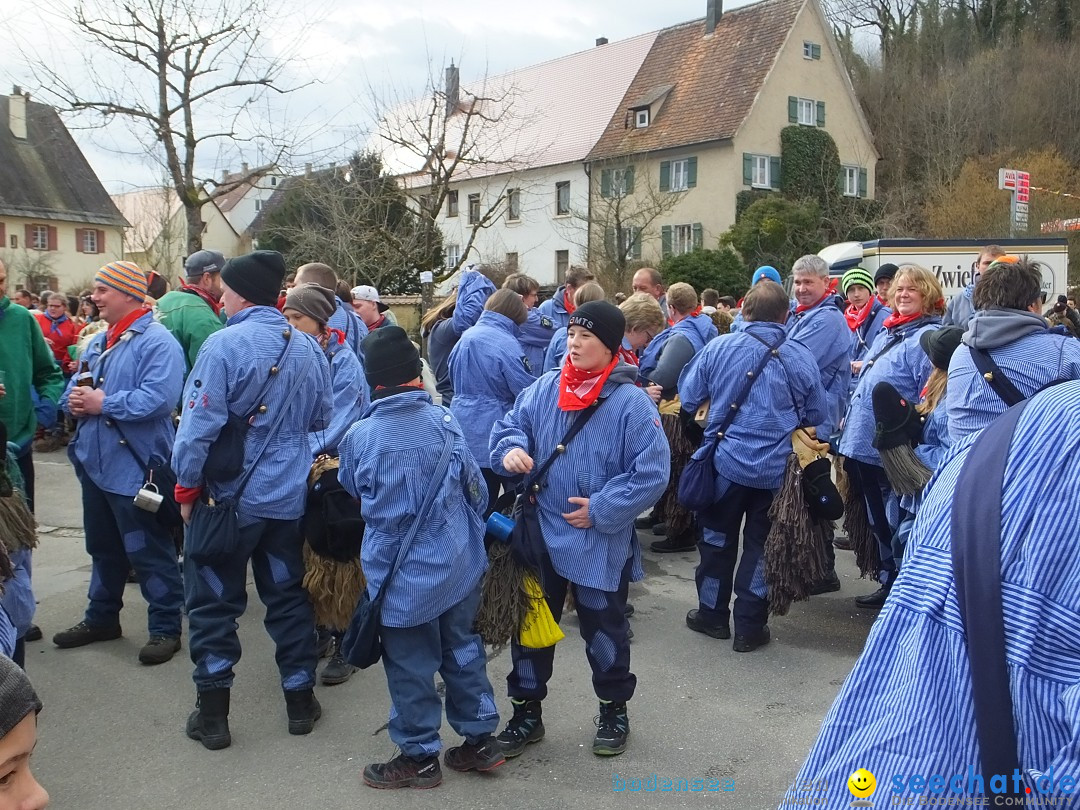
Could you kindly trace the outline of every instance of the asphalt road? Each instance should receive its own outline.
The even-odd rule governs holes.
[[[632,665],[640,683],[630,707],[631,743],[625,755],[605,760],[590,752],[597,706],[582,643],[572,617],[563,620],[568,638],[558,645],[556,668],[544,714],[547,738],[490,775],[459,774],[444,768],[444,783],[434,791],[375,792],[360,782],[361,767],[396,753],[386,734],[388,699],[381,667],[360,672],[344,685],[316,689],[325,713],[311,736],[290,737],[271,644],[261,624],[264,612],[254,590],[239,628],[245,656],[238,666],[231,711],[232,748],[212,753],[184,736],[183,725],[195,702],[187,647],[168,665],[141,667],[136,654],[146,639],[145,605],[136,585],[128,585],[123,639],[74,650],[57,650],[50,635],[82,619],[90,567],[83,543],[79,487],[64,454],[54,453],[36,457],[40,546],[35,555],[34,582],[45,641],[28,644],[27,669],[44,702],[34,767],[57,809],[94,810],[213,807],[217,810],[309,807],[324,810],[378,806],[401,808],[515,808],[716,807],[750,810],[775,809],[793,780],[827,710],[865,641],[875,613],[858,610],[851,599],[875,588],[859,578],[851,553],[837,554],[843,590],[795,605],[788,616],[772,618],[772,644],[751,654],[734,654],[730,644],[688,631],[684,613],[697,605],[693,577],[696,554],[645,555],[646,580],[630,587],[634,605]],[[654,773],[658,778],[730,780],[730,792],[630,794],[631,779],[647,780]],[[497,695],[510,666],[508,651],[489,660],[489,673]],[[828,805],[844,808],[850,799],[844,789]],[[444,723],[445,744],[456,744],[457,738]],[[502,698],[499,710],[509,713],[509,700]]]

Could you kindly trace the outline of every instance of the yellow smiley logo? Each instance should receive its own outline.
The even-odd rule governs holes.
[[[876,788],[876,781],[874,775],[864,768],[860,768],[852,773],[849,777],[847,783],[848,788],[852,795],[858,798],[866,798],[873,794]]]

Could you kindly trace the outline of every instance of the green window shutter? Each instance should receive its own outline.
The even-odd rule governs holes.
[[[697,182],[697,157],[690,157],[687,161],[687,182],[688,188],[692,188],[696,186]]]
[[[703,229],[701,223],[694,223],[692,227],[692,242],[693,250],[701,250],[703,246]]]
[[[817,60],[821,59],[821,46],[818,44],[813,44],[811,47],[812,55],[812,59]]]
[[[611,169],[603,169],[601,173],[601,196],[606,198],[611,196]]]
[[[842,165],[837,177],[837,190],[842,196],[846,190],[846,168]]]
[[[634,190],[634,166],[629,166],[624,171],[624,194],[632,194]]]
[[[662,161],[660,165],[660,191],[665,192],[670,191],[670,180],[671,166],[670,161]]]
[[[825,127],[825,101],[816,101],[816,122],[818,127]]]
[[[661,250],[662,258],[666,258],[670,256],[672,251],[672,227],[667,225],[661,227]]]
[[[747,186],[751,186],[753,181],[753,156],[748,153],[743,153],[743,184]]]
[[[798,119],[798,98],[790,95],[788,98],[788,115],[789,123],[797,123]]]
[[[780,173],[781,161],[780,157],[769,157],[770,163],[769,179],[771,188],[776,189],[780,189]]]
[[[859,169],[858,188],[859,197],[864,198],[868,197],[868,177],[867,170],[861,168]]]

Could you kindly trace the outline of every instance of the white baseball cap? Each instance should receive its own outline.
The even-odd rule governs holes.
[[[380,313],[388,310],[390,307],[382,302],[379,293],[373,286],[367,285],[361,285],[351,289],[351,296],[354,301],[370,301],[375,302]]]

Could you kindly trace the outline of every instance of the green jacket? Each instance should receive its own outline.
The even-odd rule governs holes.
[[[0,299],[0,369],[3,373],[6,395],[0,398],[0,419],[8,430],[8,440],[22,446],[32,438],[37,426],[37,421],[31,397],[31,388],[35,388],[40,397],[56,404],[63,392],[65,384],[63,375],[43,337],[40,326],[28,310],[13,303],[5,296]]]
[[[166,327],[182,346],[186,361],[185,378],[193,366],[201,346],[209,336],[224,326],[224,319],[214,312],[207,302],[199,295],[181,290],[175,290],[168,293],[158,300],[156,306],[156,319]]]

